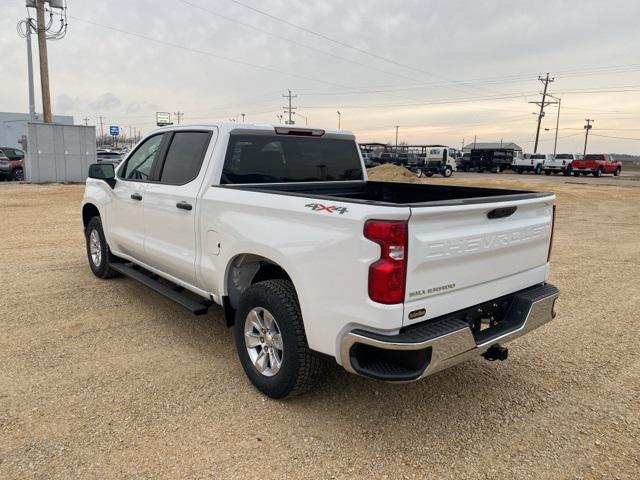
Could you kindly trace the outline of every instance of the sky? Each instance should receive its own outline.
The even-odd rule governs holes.
[[[459,0],[324,0],[319,2],[287,0],[111,0],[107,2],[68,0],[68,32],[63,39],[48,42],[49,66],[53,114],[74,115],[76,123],[98,124],[101,115],[105,126],[118,125],[128,134],[130,125],[144,133],[155,128],[155,111],[184,112],[183,124],[218,119],[252,122],[278,123],[287,101],[281,96],[290,89],[295,96],[296,124],[336,129],[339,110],[341,127],[353,131],[361,142],[394,142],[397,124],[399,141],[414,144],[446,144],[456,147],[474,140],[516,142],[527,151],[533,151],[538,106],[527,102],[539,101],[543,86],[538,77],[550,73],[549,92],[562,99],[558,135],[558,152],[582,152],[585,118],[595,119],[589,138],[589,151],[640,154],[640,3],[636,0],[583,1]],[[0,0],[0,111],[28,111],[26,41],[16,33],[16,23],[27,15],[23,0]],[[550,105],[543,120],[538,151],[553,152],[557,105]],[[42,110],[36,54],[34,59],[37,111]]]

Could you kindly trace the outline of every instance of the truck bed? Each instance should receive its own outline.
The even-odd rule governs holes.
[[[295,196],[334,199],[339,199],[345,202],[407,207],[458,205],[539,198],[551,195],[553,193],[521,190],[486,188],[446,185],[420,184],[393,182],[361,181],[352,182],[343,182],[293,183],[264,184],[220,185],[224,188],[232,188]]]

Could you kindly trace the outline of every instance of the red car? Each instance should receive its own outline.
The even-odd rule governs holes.
[[[0,176],[11,180],[20,181],[24,180],[24,153],[22,150],[10,147],[0,147]]]
[[[608,154],[586,154],[583,159],[572,160],[571,167],[574,176],[593,174],[594,176],[599,177],[603,174],[610,173],[616,176],[620,175],[622,168],[621,162],[615,160]]]

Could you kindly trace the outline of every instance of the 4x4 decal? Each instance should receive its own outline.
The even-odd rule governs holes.
[[[336,212],[341,215],[348,212],[348,208],[332,205],[327,205],[316,203],[312,203],[304,205],[314,211],[332,213]]]

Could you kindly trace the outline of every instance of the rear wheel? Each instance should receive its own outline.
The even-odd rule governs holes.
[[[421,168],[417,168],[416,170],[416,174],[418,178],[421,178],[423,176],[423,172]]]
[[[602,170],[599,168],[593,172],[593,176],[596,177],[601,177],[602,175]]]
[[[450,166],[446,166],[443,171],[442,173],[443,177],[447,178],[451,176],[453,172],[452,168]]]
[[[615,176],[619,176],[621,173],[621,168],[619,167],[615,170],[614,175]]]
[[[301,313],[296,293],[292,284],[286,280],[276,279],[257,283],[248,288],[241,296],[235,318],[234,332],[236,347],[243,369],[254,386],[263,393],[272,398],[281,398],[306,392],[315,382],[320,372],[320,357],[308,347]]]
[[[15,181],[23,181],[24,179],[24,175],[23,168],[19,167],[13,170],[11,175],[11,179]]]
[[[535,172],[536,175],[540,175],[542,171],[542,168],[540,164],[538,164],[535,168],[534,172]]]
[[[92,218],[88,224],[85,232],[87,255],[90,267],[93,273],[98,277],[104,279],[115,277],[119,274],[110,268],[110,264],[116,257],[112,255],[105,238],[100,217],[97,216]]]

